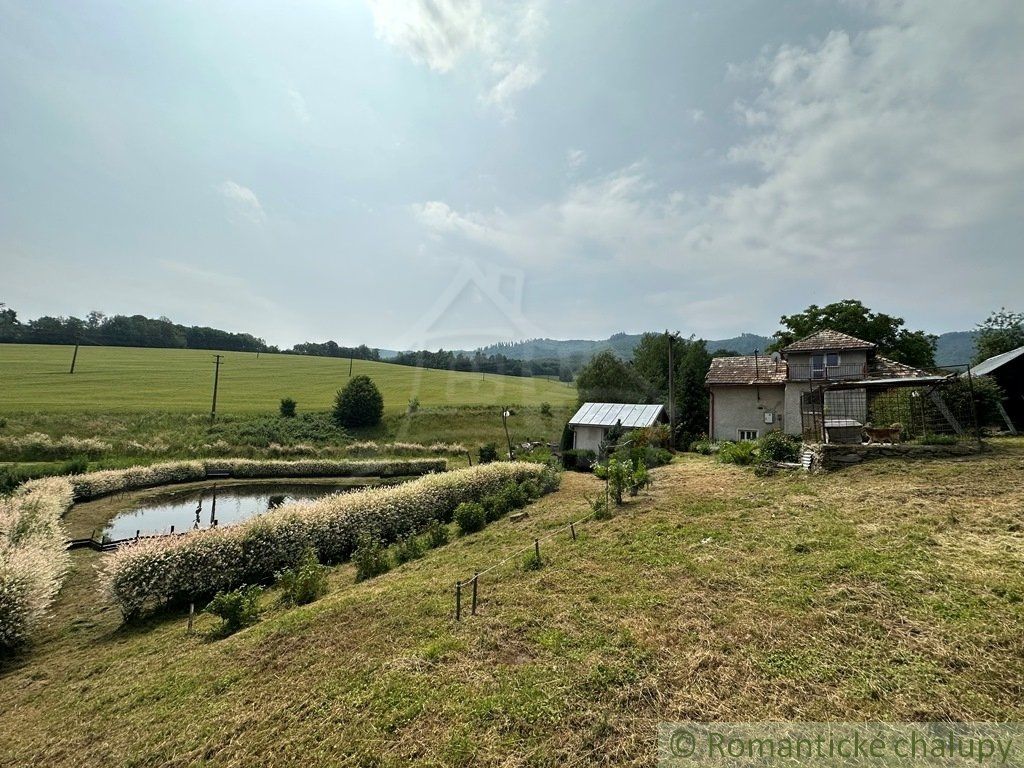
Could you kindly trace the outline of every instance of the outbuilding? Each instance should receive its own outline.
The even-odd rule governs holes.
[[[970,374],[975,377],[985,376],[994,379],[1003,391],[1005,398],[1003,402],[1004,413],[1002,414],[1011,432],[1016,433],[1024,429],[1024,346],[989,358],[970,369]]]
[[[667,415],[664,406],[659,404],[633,404],[588,402],[583,404],[568,423],[573,432],[573,448],[598,451],[601,443],[610,429],[620,424],[626,430],[643,428],[667,422]]]

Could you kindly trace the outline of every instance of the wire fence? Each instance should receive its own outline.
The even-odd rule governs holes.
[[[577,526],[595,517],[597,512],[593,511],[588,514],[550,531],[546,535],[534,538],[532,543],[515,550],[504,558],[482,570],[474,572],[473,576],[469,579],[457,581],[454,588],[454,598],[455,602],[454,615],[456,621],[461,621],[463,612],[463,590],[467,588],[471,589],[470,602],[470,615],[476,615],[479,603],[479,587],[481,578],[532,550],[539,566],[541,559],[541,543],[555,539],[567,531],[573,542],[578,540]]]

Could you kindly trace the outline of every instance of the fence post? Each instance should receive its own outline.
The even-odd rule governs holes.
[[[536,558],[538,562],[540,561],[540,557],[539,538],[535,540],[535,552]]]
[[[193,630],[193,624],[195,611],[195,607],[194,602],[190,602],[188,624],[187,633],[191,634]]]
[[[477,607],[478,582],[479,574],[480,573],[475,571],[473,579],[472,594],[471,615],[476,615]]]
[[[170,535],[174,535],[175,530],[175,526],[171,524],[170,529]]]
[[[570,529],[573,542],[574,541],[576,541],[577,537],[574,522],[570,522]]]
[[[462,582],[457,580],[456,585],[456,602],[455,615],[456,621],[461,621],[461,596]]]

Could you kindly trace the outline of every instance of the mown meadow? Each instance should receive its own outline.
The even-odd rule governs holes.
[[[992,440],[992,451],[962,459],[908,462],[879,461],[829,475],[786,473],[765,477],[707,456],[687,455],[651,472],[655,484],[606,519],[583,523],[575,542],[566,534],[543,544],[541,568],[514,558],[482,579],[478,614],[453,621],[453,585],[588,512],[602,485],[590,474],[564,473],[560,489],[528,505],[525,521],[497,520],[478,533],[458,537],[379,576],[357,583],[352,563],[330,567],[327,594],[309,605],[289,608],[273,588],[261,597],[262,619],[225,638],[213,616],[199,614],[189,635],[187,610],[173,609],[124,625],[118,607],[99,598],[96,573],[101,554],[80,551],[51,620],[26,652],[0,668],[0,750],[9,765],[408,765],[521,766],[565,764],[650,765],[659,720],[1020,720],[1024,715],[1024,541],[1022,535],[1024,440]],[[88,517],[103,516],[123,501],[111,496],[72,510]]]

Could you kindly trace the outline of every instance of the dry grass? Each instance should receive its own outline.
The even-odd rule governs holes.
[[[591,477],[568,474],[561,490],[533,505],[525,523],[500,522],[370,582],[355,585],[350,565],[332,569],[332,593],[309,607],[284,610],[267,597],[268,613],[260,624],[227,639],[212,640],[213,618],[202,617],[197,635],[185,635],[185,617],[169,614],[140,627],[118,628],[116,610],[94,606],[93,555],[75,552],[76,568],[50,629],[30,653],[0,672],[0,753],[10,765],[406,765],[649,764],[658,719],[755,719],[1018,720],[1024,715],[1024,487],[1024,440],[999,442],[994,453],[962,460],[864,465],[833,475],[762,477],[700,457],[687,457],[655,472],[655,487],[609,521],[586,523],[575,545],[565,537],[544,548],[545,568],[529,572],[513,561],[482,582],[480,615],[458,624],[451,620],[452,583],[587,510],[585,496],[600,489]],[[87,505],[72,512],[97,518],[114,508]]]

